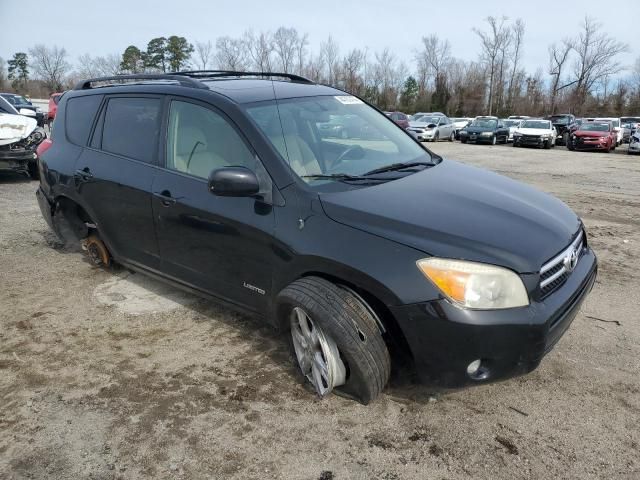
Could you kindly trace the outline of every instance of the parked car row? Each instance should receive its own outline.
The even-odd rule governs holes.
[[[514,147],[528,146],[549,149],[561,144],[572,150],[595,150],[609,152],[624,143],[634,143],[634,149],[628,149],[631,155],[637,147],[635,143],[636,133],[640,131],[640,117],[632,117],[614,118],[610,117],[578,118],[571,114],[556,114],[543,119],[516,115],[501,119],[495,116],[480,116],[473,118],[450,118],[440,112],[420,112],[409,117],[408,128],[400,120],[405,120],[406,115],[399,112],[384,112],[419,141],[459,140],[463,143],[478,143],[495,144],[513,142]]]

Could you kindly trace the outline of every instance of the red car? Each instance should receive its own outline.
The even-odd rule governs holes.
[[[617,134],[611,122],[600,122],[591,121],[582,123],[576,131],[571,136],[573,149],[578,150],[600,150],[607,153],[615,148],[617,141]]]
[[[409,127],[409,119],[407,115],[401,112],[383,112],[389,117],[397,124],[401,127],[405,129]]]
[[[63,93],[54,93],[50,95],[48,110],[47,121],[50,125],[52,123],[55,117],[57,110],[57,106],[60,99]]]

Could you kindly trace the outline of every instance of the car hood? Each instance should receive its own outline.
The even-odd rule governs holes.
[[[518,128],[516,131],[519,133],[526,135],[542,135],[549,134],[553,133],[551,131],[546,129],[528,128]]]
[[[433,122],[426,122],[413,121],[409,122],[409,124],[410,127],[421,128],[426,128]]]
[[[522,273],[536,272],[547,261],[568,245],[580,226],[580,221],[576,214],[561,201],[526,185],[494,173],[446,159],[436,166],[394,181],[371,187],[320,195],[325,214],[335,221],[389,239],[435,256],[468,260],[500,265]]]
[[[0,113],[0,145],[6,145],[14,143],[27,137],[34,131],[37,126],[37,121],[31,118],[20,115],[8,114]]]
[[[580,130],[578,130],[574,132],[575,135],[581,137],[604,137],[609,136],[610,132],[596,131]]]
[[[494,132],[496,128],[488,127],[473,126],[469,126],[464,129],[469,133],[475,133],[490,132]]]

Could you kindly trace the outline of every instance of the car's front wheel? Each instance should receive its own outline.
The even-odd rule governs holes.
[[[303,375],[311,383],[319,397],[325,397],[332,391],[367,404],[378,396],[384,388],[390,375],[390,357],[373,312],[359,296],[344,288],[318,277],[305,277],[292,283],[281,292],[278,298],[280,314],[286,314],[296,361]]]

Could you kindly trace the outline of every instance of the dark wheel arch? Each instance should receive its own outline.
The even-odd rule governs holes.
[[[392,359],[392,366],[394,367],[413,363],[413,357],[408,343],[402,329],[396,319],[387,306],[380,298],[381,295],[377,295],[370,290],[351,280],[347,280],[335,274],[319,271],[307,271],[291,282],[301,278],[312,277],[317,277],[328,281],[338,286],[343,287],[352,291],[360,297],[372,309],[376,316],[380,321],[382,329],[381,333]],[[279,331],[286,331],[288,328],[288,319],[286,313],[276,299],[274,310],[275,320]]]

